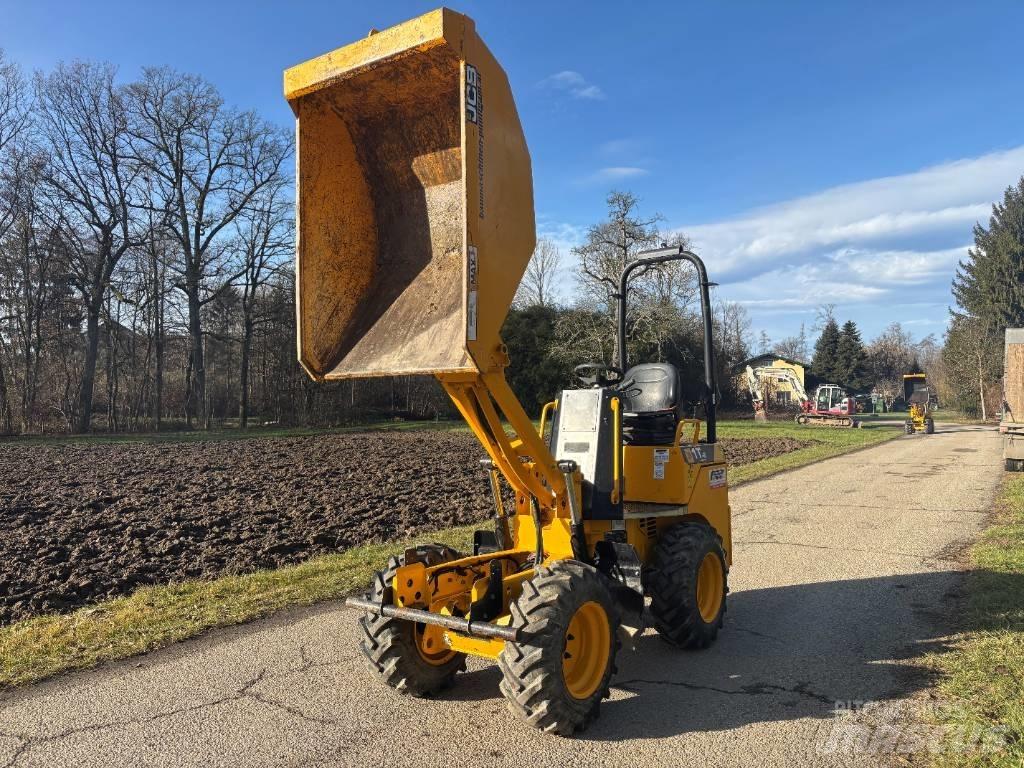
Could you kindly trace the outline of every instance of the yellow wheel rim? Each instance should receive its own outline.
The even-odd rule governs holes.
[[[443,641],[441,632],[432,631],[424,624],[414,624],[414,643],[421,658],[427,663],[434,666],[440,666],[448,662],[456,654]]]
[[[565,635],[565,645],[563,653],[563,675],[567,691],[576,699],[585,699],[594,694],[602,683],[607,667],[611,645],[611,634],[609,621],[603,605],[595,601],[589,601],[579,607],[570,622]]]
[[[724,596],[724,583],[722,562],[714,552],[710,552],[705,555],[700,565],[697,576],[697,601],[698,609],[704,622],[710,624],[716,619],[719,613]]]

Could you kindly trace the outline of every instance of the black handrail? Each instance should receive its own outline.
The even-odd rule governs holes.
[[[716,409],[717,391],[712,333],[712,321],[708,278],[705,266],[699,256],[679,246],[673,246],[644,251],[638,254],[638,258],[629,264],[620,275],[619,290],[617,295],[618,351],[617,366],[624,376],[627,369],[626,334],[626,317],[628,280],[633,271],[639,267],[679,260],[689,260],[698,271],[703,325],[705,381],[704,406],[707,425],[706,442],[712,444],[716,442]]]

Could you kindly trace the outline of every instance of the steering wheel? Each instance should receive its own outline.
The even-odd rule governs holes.
[[[591,387],[605,387],[617,384],[622,381],[623,374],[618,368],[600,363],[585,363],[574,367],[574,373],[581,382]]]

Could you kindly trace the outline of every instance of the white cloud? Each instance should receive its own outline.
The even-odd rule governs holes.
[[[541,81],[540,86],[566,92],[574,98],[588,100],[600,100],[605,98],[605,94],[598,86],[588,82],[581,73],[571,70],[563,70],[552,75]]]
[[[634,154],[638,152],[642,146],[642,142],[634,138],[620,138],[602,142],[599,146],[598,149],[601,154],[607,156],[618,156]]]
[[[750,310],[757,328],[763,325],[758,316],[767,316],[778,333],[791,333],[807,309],[823,303],[835,303],[841,317],[852,317],[872,334],[894,320],[921,326],[945,327],[951,282],[959,260],[964,259],[975,222],[987,222],[992,205],[1024,170],[1024,148],[1020,147],[929,167],[916,172],[838,186],[811,195],[763,207],[723,220],[681,227],[705,259],[713,279],[721,283],[719,297],[743,302]]]
[[[584,184],[614,183],[619,181],[636,178],[648,175],[651,172],[647,169],[639,166],[624,166],[608,166],[600,168],[592,173],[581,178],[577,183]]]
[[[712,223],[681,227],[716,265],[719,275],[742,274],[747,276],[769,270],[781,263],[802,263],[826,250],[884,248],[904,242],[936,236],[961,243],[976,221],[987,219],[993,201],[1020,176],[1024,163],[1024,147],[934,166],[912,173],[833,187],[820,193],[756,209],[736,217]]]
[[[594,175],[602,180],[615,180],[628,178],[632,178],[649,174],[647,169],[636,166],[611,166],[599,169]]]

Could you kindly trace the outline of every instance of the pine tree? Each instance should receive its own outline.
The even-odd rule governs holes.
[[[857,325],[850,319],[842,327],[837,347],[837,358],[835,372],[836,382],[854,391],[863,389],[869,384],[867,370],[867,355]]]
[[[954,311],[947,332],[944,355],[954,392],[954,398],[963,409],[987,415],[985,392],[998,377],[1002,355],[1000,347],[1005,328],[1024,326],[1024,177],[1016,185],[1007,188],[1002,203],[994,204],[987,228],[977,224],[974,228],[974,246],[968,250],[967,259],[960,263],[951,289],[960,311]]]
[[[829,318],[823,328],[815,347],[814,356],[812,362],[812,370],[815,376],[823,383],[833,383],[837,377],[838,351],[841,334],[839,327],[834,319]]]
[[[976,224],[974,228],[975,246],[968,250],[967,260],[960,263],[953,285],[953,296],[965,314],[977,319],[986,327],[992,328],[998,337],[1004,328],[1024,325],[1024,177],[1013,187],[1009,187],[1004,194],[1003,202],[994,204],[988,228]]]

